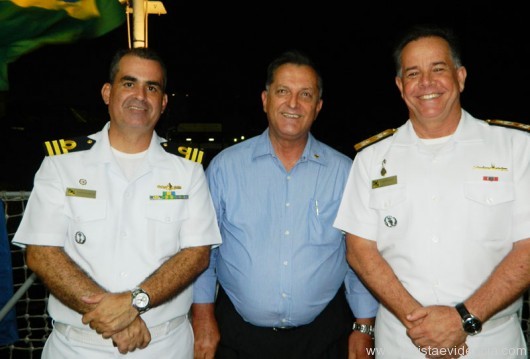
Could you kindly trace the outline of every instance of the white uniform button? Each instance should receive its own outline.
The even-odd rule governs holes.
[[[128,273],[126,272],[121,272],[120,274],[122,278],[126,278],[128,275]]]
[[[434,243],[438,243],[439,242],[439,238],[437,236],[433,236],[432,238],[432,242]]]
[[[486,202],[489,204],[493,204],[494,203],[494,199],[490,197],[488,198],[487,198]]]

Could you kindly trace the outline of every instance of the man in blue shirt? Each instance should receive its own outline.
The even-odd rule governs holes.
[[[212,160],[206,172],[224,244],[212,251],[209,268],[195,281],[192,320],[195,337],[195,358],[284,358],[289,359],[348,358],[348,350],[359,358],[368,358],[368,350],[373,346],[371,332],[378,304],[346,263],[344,234],[332,227],[352,163],[351,159],[317,140],[309,132],[322,106],[322,79],[311,59],[296,51],[283,53],[269,65],[265,89],[262,94],[263,107],[270,125],[262,134],[224,150]],[[353,317],[357,318],[352,332]]]

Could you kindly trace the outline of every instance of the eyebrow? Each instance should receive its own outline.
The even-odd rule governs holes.
[[[121,82],[125,81],[138,82],[138,79],[135,77],[127,75],[124,75],[120,80]],[[155,86],[161,88],[162,88],[162,86],[160,82],[156,81],[146,81],[147,84],[151,86]]]
[[[433,67],[441,65],[447,65],[449,64],[445,61],[438,61],[431,63],[432,68]],[[413,69],[417,69],[420,67],[417,65],[415,65],[410,67],[404,68],[404,70],[405,72]]]

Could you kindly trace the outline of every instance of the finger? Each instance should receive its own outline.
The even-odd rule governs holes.
[[[410,321],[414,321],[418,320],[427,316],[428,312],[425,308],[421,307],[412,311],[411,313],[407,314],[406,319]]]

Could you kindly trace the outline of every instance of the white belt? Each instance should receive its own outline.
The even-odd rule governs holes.
[[[102,346],[114,346],[111,338],[106,339],[93,330],[83,329],[59,322],[53,322],[54,329],[56,330],[67,338],[73,340],[87,344]],[[148,328],[152,339],[166,334],[179,326],[187,319],[187,315],[183,315],[153,327]]]
[[[490,319],[483,323],[482,328],[483,332],[494,328],[509,321],[512,317],[517,316],[517,312],[513,314],[509,314],[502,317]]]

